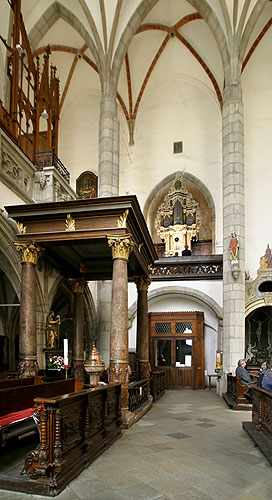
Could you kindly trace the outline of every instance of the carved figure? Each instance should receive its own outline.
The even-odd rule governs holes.
[[[54,349],[54,348],[58,348],[59,338],[60,318],[59,314],[55,316],[55,315],[53,311],[51,311],[47,318],[46,332],[47,346],[48,347]]]
[[[255,354],[254,355],[253,350],[256,346],[256,344],[253,346],[249,343],[246,350],[246,356],[245,358],[246,362],[251,361]]]
[[[234,230],[231,234],[232,237],[231,238],[229,246],[229,252],[230,260],[238,260],[239,258],[239,240]]]

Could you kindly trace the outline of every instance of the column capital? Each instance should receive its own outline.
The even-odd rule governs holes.
[[[21,262],[29,262],[35,264],[37,264],[38,258],[41,257],[45,249],[41,247],[37,244],[35,242],[29,243],[24,243],[14,242],[15,247],[16,249],[19,253],[21,258]]]
[[[87,285],[87,281],[85,279],[81,278],[75,279],[77,278],[69,278],[68,280],[72,288],[74,294],[83,294],[86,286]]]
[[[137,287],[138,292],[141,291],[146,291],[147,293],[150,284],[152,280],[150,278],[146,277],[136,277],[135,276],[134,281]]]
[[[131,239],[131,235],[127,234],[129,235],[121,236],[108,236],[108,244],[109,246],[112,250],[112,258],[115,259],[119,259],[128,260],[130,254],[132,250],[134,244]]]

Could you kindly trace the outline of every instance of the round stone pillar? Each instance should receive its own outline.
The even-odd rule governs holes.
[[[99,135],[99,166],[98,170],[99,176],[99,197],[114,196],[119,195],[119,122],[117,116],[117,107],[116,98],[112,96],[102,97],[100,108]]]
[[[22,267],[21,276],[21,294],[20,317],[19,348],[19,377],[36,376],[39,370],[37,359],[36,317],[36,266],[38,258],[42,255],[44,249],[33,243],[29,244],[22,244],[15,242],[15,246],[20,255]]]
[[[149,344],[148,321],[148,299],[147,301],[148,288],[151,282],[150,278],[136,278],[135,282],[137,286],[138,295],[137,306],[137,345],[136,354],[138,366],[138,372],[139,378],[149,378],[150,373],[149,368]]]
[[[240,82],[232,83],[225,87],[223,99],[223,121],[222,125],[223,147],[223,234],[224,238],[223,275],[223,334],[222,338],[223,360],[223,368],[224,374],[234,371],[238,360],[244,357],[245,337],[245,231],[244,166],[244,120],[242,96],[242,90]],[[230,258],[230,241],[234,231],[238,237],[240,249],[235,271],[232,269]],[[220,378],[220,392],[225,391],[226,376]]]
[[[84,366],[84,307],[83,296],[85,287],[88,283],[83,279],[68,279],[72,287],[74,295],[73,314],[73,338],[72,361],[72,368],[73,374],[75,379],[80,380],[84,380],[85,375]]]
[[[121,397],[121,406],[123,410],[128,409],[128,390],[130,370],[128,362],[128,283],[127,262],[133,246],[130,235],[119,237],[108,237],[108,243],[112,250],[113,265],[112,282],[112,303],[111,326],[110,353],[110,357],[109,376],[110,382],[117,382],[122,384]]]

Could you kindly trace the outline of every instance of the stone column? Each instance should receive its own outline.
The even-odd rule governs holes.
[[[108,237],[108,243],[112,250],[113,265],[112,284],[112,303],[111,326],[110,353],[110,363],[109,372],[110,382],[117,382],[122,383],[121,400],[121,405],[123,410],[128,409],[128,390],[130,370],[128,362],[128,283],[127,262],[133,246],[130,235],[118,237]]]
[[[75,379],[80,380],[84,380],[85,373],[84,368],[84,319],[83,298],[84,290],[87,283],[84,279],[78,278],[80,279],[68,279],[72,287],[74,295],[73,316],[73,339],[72,362],[72,368]]]
[[[148,302],[147,298],[148,288],[151,282],[149,278],[144,277],[135,279],[135,282],[137,286],[138,295],[137,306],[137,354],[136,354],[138,366],[138,372],[139,378],[149,378],[150,374],[149,367],[149,343],[148,320]]]
[[[117,105],[115,96],[108,96],[102,98],[100,106],[99,135],[99,150],[98,189],[99,197],[115,196],[119,194],[119,122],[117,116]],[[112,285],[111,281],[106,280],[98,282],[97,288],[98,328],[98,344],[100,355],[108,367],[110,352],[110,336],[111,314],[111,307]]]
[[[21,295],[20,318],[19,347],[19,376],[24,377],[37,375],[39,369],[37,359],[36,317],[36,266],[38,258],[42,255],[44,249],[34,243],[22,243],[15,242],[16,250],[20,253],[22,267],[21,278]]]
[[[241,83],[237,82],[227,85],[224,91],[223,102],[223,224],[224,249],[223,298],[224,317],[223,322],[223,337],[222,341],[223,355],[223,366],[224,374],[235,369],[238,359],[244,357],[245,339],[245,216],[244,183],[244,120]],[[236,232],[240,240],[239,270],[238,275],[234,275],[231,268],[229,247],[232,231]],[[221,377],[221,385],[226,382],[226,377]],[[220,392],[225,389],[221,387]]]
[[[115,196],[119,194],[119,122],[117,116],[117,107],[116,98],[112,96],[107,96],[102,99],[100,106],[99,137],[99,167],[98,171],[99,175],[99,197]]]

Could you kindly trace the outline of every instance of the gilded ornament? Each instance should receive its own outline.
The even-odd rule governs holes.
[[[143,242],[142,242],[138,245],[138,249],[140,253],[143,245]]]
[[[34,243],[22,243],[14,242],[15,247],[18,252],[19,252],[21,259],[22,262],[28,262],[32,263],[37,264],[38,258],[42,255],[45,250],[45,249]]]
[[[74,293],[81,294],[85,293],[84,292],[84,290],[87,284],[87,281],[83,279],[77,279],[69,278],[69,281],[72,287]]]
[[[117,222],[117,227],[120,228],[125,228],[126,226],[126,222],[129,212],[128,208],[120,217]]]
[[[19,234],[24,234],[26,233],[27,227],[23,225],[24,224],[17,221],[15,221]]]
[[[122,259],[128,260],[130,254],[132,250],[134,244],[131,240],[131,235],[127,235],[122,237],[110,236],[108,236],[108,244],[112,249],[112,258],[115,259],[117,258]]]
[[[75,219],[70,215],[72,214],[68,214],[65,223],[65,231],[75,231],[76,229],[76,224]]]
[[[136,277],[135,282],[137,286],[137,290],[140,291],[148,291],[148,288],[151,282],[151,279],[149,278],[137,278]]]

